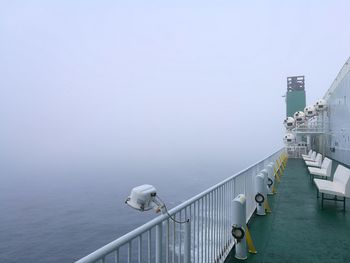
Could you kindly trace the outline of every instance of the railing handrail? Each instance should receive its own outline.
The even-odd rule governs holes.
[[[111,253],[117,249],[117,248],[122,246],[146,232],[150,229],[168,219],[170,215],[162,214],[157,217],[138,227],[115,240],[98,249],[86,256],[75,262],[77,263],[90,262],[98,261],[101,257],[101,255],[107,255]],[[264,158],[242,170],[229,177],[189,199],[183,202],[170,210],[168,214],[173,215],[189,206],[203,197],[208,194],[212,192],[222,186],[229,181],[242,174],[281,151],[285,147],[281,147],[276,151]]]

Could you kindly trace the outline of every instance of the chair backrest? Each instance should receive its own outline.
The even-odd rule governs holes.
[[[320,167],[322,163],[322,155],[319,153],[318,153],[315,159],[315,161]]]
[[[314,150],[311,155],[311,159],[314,160],[315,160],[316,156],[316,152]]]
[[[313,151],[310,149],[308,153],[308,156],[312,156],[311,155]]]
[[[328,159],[330,158],[325,157],[322,163],[321,168],[321,169],[325,169],[326,171],[327,178],[328,176],[329,178],[331,174],[332,164],[332,160]]]
[[[350,169],[347,168],[339,164],[335,172],[333,181],[338,183],[342,186],[345,193],[345,196],[349,197],[350,195]]]

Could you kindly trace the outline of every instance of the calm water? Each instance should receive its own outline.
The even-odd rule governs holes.
[[[1,168],[0,201],[1,214],[0,219],[0,262],[72,262],[102,246],[145,222],[156,215],[151,212],[141,213],[127,207],[124,202],[131,188],[140,184],[149,183],[155,185],[159,194],[170,207],[174,206],[243,168],[257,159],[236,161],[230,160],[216,160],[212,158],[199,160],[195,156],[185,161],[162,163],[133,164],[113,165],[97,167],[91,164],[62,165],[43,167],[37,165],[33,168],[10,165]]]

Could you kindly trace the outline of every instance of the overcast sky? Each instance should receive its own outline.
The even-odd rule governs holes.
[[[83,163],[122,163],[157,162],[174,159],[216,158],[220,159],[245,158],[256,160],[265,156],[282,145],[283,128],[282,123],[285,113],[285,103],[282,96],[285,92],[287,76],[303,74],[306,79],[307,103],[313,103],[325,93],[350,53],[349,1],[277,1],[200,1],[1,1],[0,18],[0,158],[2,163],[32,169],[39,166],[68,162]]]

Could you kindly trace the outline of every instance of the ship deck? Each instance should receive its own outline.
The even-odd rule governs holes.
[[[258,252],[257,254],[249,254],[246,262],[338,262],[350,262],[350,203],[347,199],[346,207],[346,211],[343,211],[343,202],[325,201],[323,209],[321,207],[321,200],[316,198],[316,188],[310,180],[307,168],[302,159],[289,159],[280,183],[277,186],[277,194],[268,197],[272,212],[264,216],[253,216],[249,223],[249,227],[254,244]],[[241,262],[234,258],[234,251],[232,251],[226,259],[225,263]],[[338,163],[333,161],[332,173],[333,175]]]

